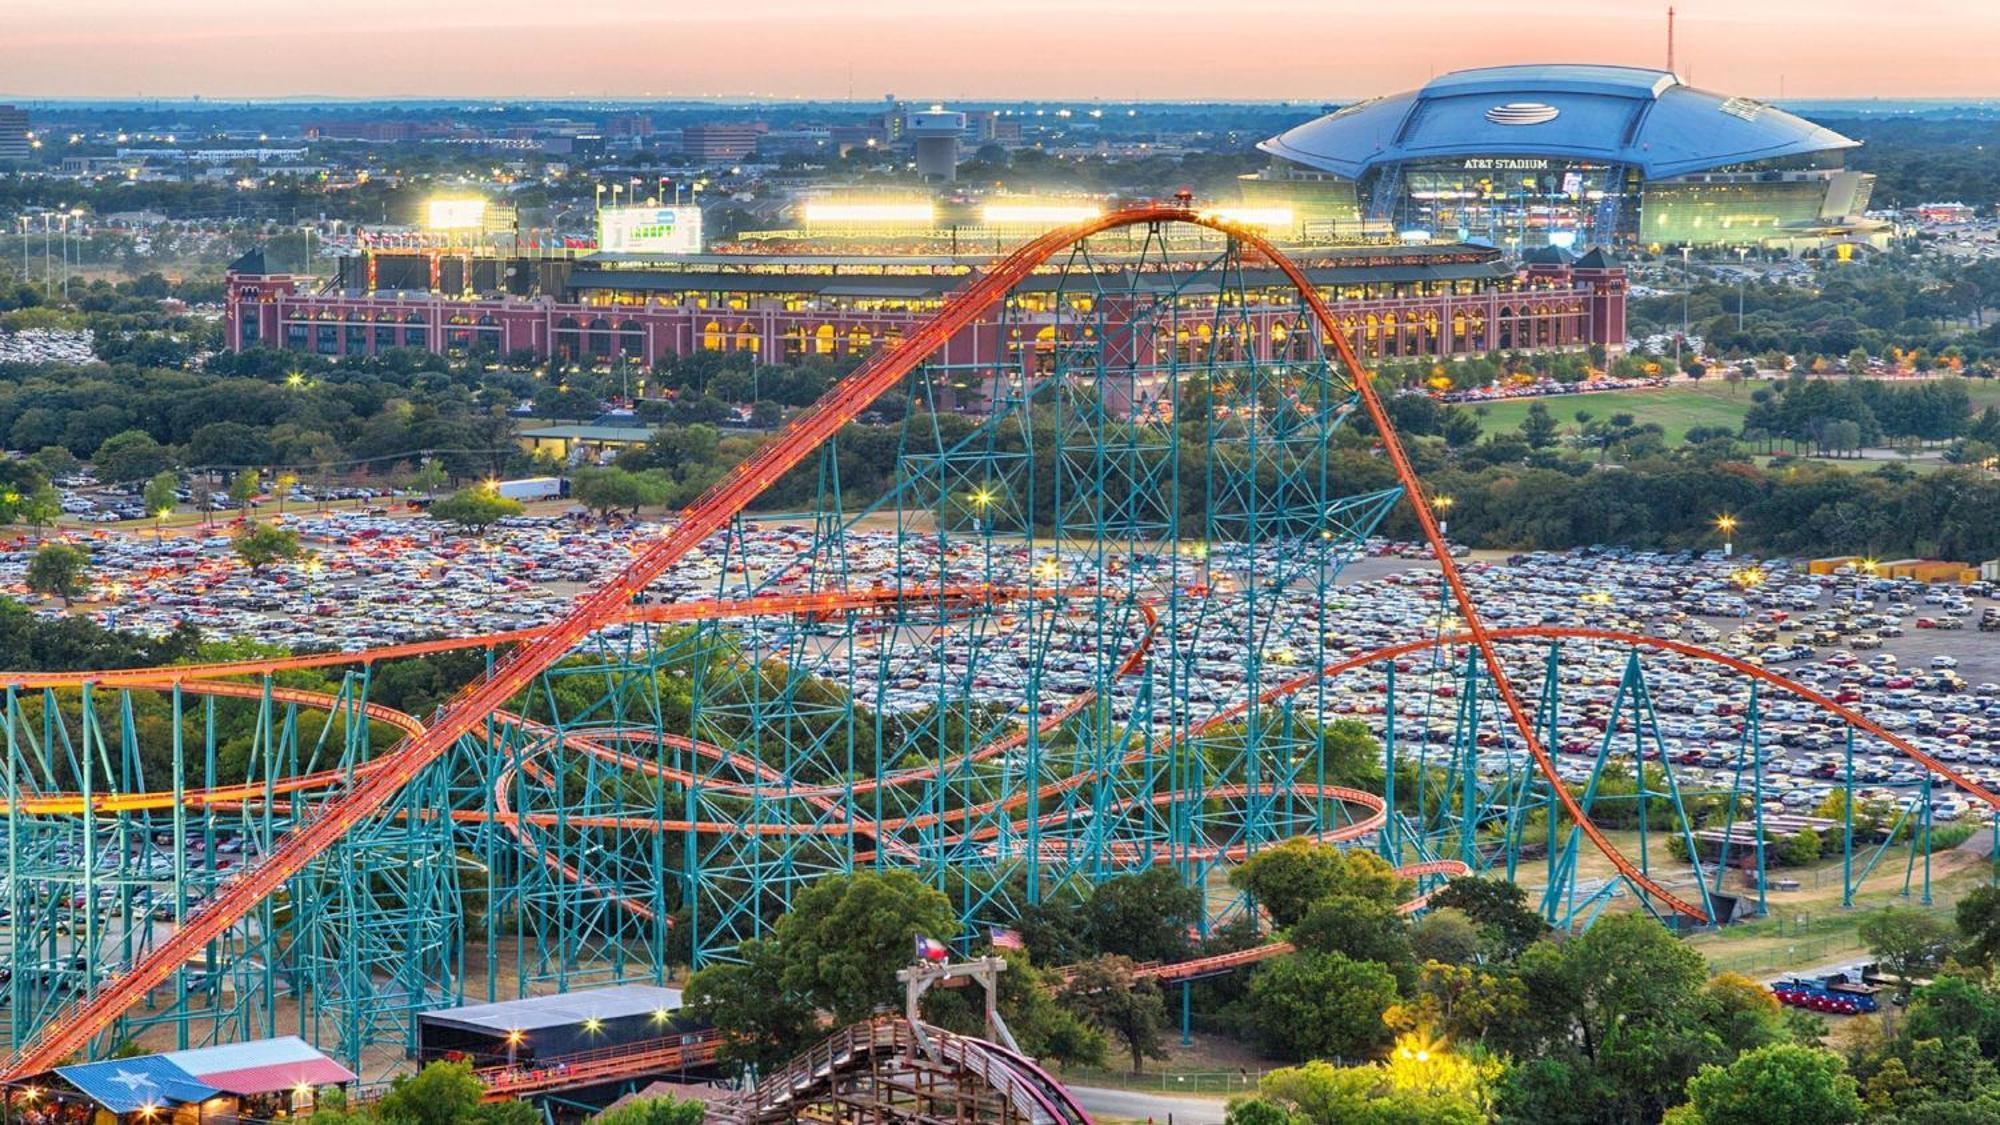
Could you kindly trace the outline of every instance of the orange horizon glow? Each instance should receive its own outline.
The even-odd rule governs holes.
[[[643,98],[875,99],[889,93],[924,99],[1341,101],[1413,87],[1442,71],[1505,63],[1580,62],[1665,65],[1665,0],[1429,0],[1420,13],[1378,0],[860,0],[749,0],[697,7],[653,0],[599,0],[585,8],[536,0],[325,0],[305,7],[272,0],[11,0],[0,48],[0,98],[258,97]],[[2000,96],[1990,57],[2000,38],[2000,6],[1981,0],[1908,0],[1891,8],[1854,0],[1675,0],[1679,10],[1678,70],[1695,85],[1760,98]]]

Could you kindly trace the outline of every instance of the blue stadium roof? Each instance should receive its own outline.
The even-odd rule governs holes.
[[[1263,151],[1312,168],[1355,179],[1377,165],[1438,158],[1493,156],[1568,158],[1638,166],[1644,178],[1662,178],[1752,161],[1855,147],[1858,142],[1757,100],[1725,96],[1687,86],[1670,72],[1620,66],[1551,64],[1466,70],[1440,76],[1421,89],[1364,101],[1294,128],[1257,146]]]

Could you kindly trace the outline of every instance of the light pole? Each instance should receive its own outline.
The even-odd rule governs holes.
[[[164,527],[166,521],[172,513],[172,507],[162,507],[154,513],[156,521],[156,558],[163,551]]]
[[[1725,558],[1733,556],[1733,533],[1738,523],[1737,519],[1732,515],[1725,513],[1718,516],[1714,522],[1715,527],[1723,534],[1725,540],[1724,547]]]
[[[1438,519],[1439,532],[1440,538],[1448,538],[1448,514],[1455,501],[1450,495],[1440,495],[1433,498],[1432,507]]]
[[[1749,248],[1745,246],[1740,246],[1736,249],[1739,256],[1738,291],[1739,302],[1737,326],[1740,335],[1744,326],[1745,288],[1747,279],[1747,268],[1745,264]]]
[[[1682,363],[1681,350],[1689,331],[1689,300],[1690,296],[1689,265],[1691,246],[1683,245],[1680,249],[1683,266],[1683,323],[1681,332],[1676,340],[1675,357],[1676,374],[1682,373]]]

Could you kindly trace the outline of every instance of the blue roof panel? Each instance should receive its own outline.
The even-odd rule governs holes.
[[[177,1065],[159,1056],[139,1057],[60,1067],[55,1072],[112,1114],[134,1113],[149,1107],[163,1107],[201,1102],[218,1095],[220,1091],[198,1080]]]
[[[1366,101],[1304,124],[1259,144],[1261,150],[1309,167],[1357,179],[1375,166],[1413,160],[1470,156],[1558,157],[1637,166],[1646,178],[1657,179],[1753,161],[1854,147],[1855,141],[1766,104],[1688,87],[1668,72],[1623,67],[1546,65],[1490,68],[1445,74],[1420,90]]]

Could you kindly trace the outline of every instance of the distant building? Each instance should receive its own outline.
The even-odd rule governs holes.
[[[605,120],[603,127],[603,135],[613,138],[642,138],[652,136],[656,130],[650,115],[642,113],[615,114]]]
[[[1336,182],[1314,185],[1313,207],[1346,204],[1354,221],[1386,224],[1397,232],[1441,240],[1485,242],[1524,254],[1538,247],[1725,245],[1804,251],[1852,241],[1886,244],[1887,226],[1865,216],[1875,177],[1846,167],[1843,155],[1858,142],[1760,101],[1693,88],[1670,72],[1630,67],[1566,64],[1494,67],[1441,74],[1420,89],[1366,100],[1288,130],[1257,145],[1277,160],[1267,196],[1281,196],[1292,169],[1322,173]]]
[[[949,182],[955,180],[959,143],[966,131],[966,114],[934,108],[928,111],[911,112],[905,125],[904,136],[913,144],[918,175],[927,180]]]
[[[681,136],[681,150],[684,155],[710,163],[720,163],[740,160],[750,155],[767,129],[763,122],[734,122],[701,124],[684,127]]]
[[[1953,201],[1920,204],[1912,209],[1912,216],[1921,222],[1939,224],[1953,224],[1969,222],[1976,216],[1975,208],[1965,203]]]
[[[31,154],[31,143],[29,135],[29,119],[26,111],[11,105],[0,105],[0,163],[25,162]]]

